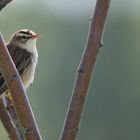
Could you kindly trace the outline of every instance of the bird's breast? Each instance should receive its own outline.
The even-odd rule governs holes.
[[[34,79],[35,71],[37,62],[37,58],[35,57],[36,58],[32,58],[32,62],[27,69],[23,74],[21,77],[23,84],[26,90],[30,85],[31,84],[32,84]]]

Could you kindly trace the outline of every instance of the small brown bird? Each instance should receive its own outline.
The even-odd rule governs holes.
[[[38,53],[36,47],[36,42],[39,35],[32,31],[27,29],[23,29],[18,31],[13,34],[7,45],[7,47],[15,65],[18,71],[20,76],[21,76],[22,81],[25,88],[26,89],[28,88],[33,81],[35,72],[36,66],[38,59]],[[0,95],[4,95],[8,90],[6,83],[1,73],[0,74]]]

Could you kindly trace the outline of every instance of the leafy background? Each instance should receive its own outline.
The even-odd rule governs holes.
[[[39,0],[41,1],[31,0],[17,1],[15,0],[0,12],[0,29],[6,41],[8,41],[12,33],[23,28],[29,28],[42,35],[38,42],[39,62],[37,68],[34,83],[27,91],[28,96],[36,118],[43,140],[54,140],[58,139],[62,128],[74,81],[75,75],[84,47],[88,30],[89,21],[95,5],[95,0],[80,0],[76,1],[56,0]],[[139,129],[140,130],[140,63],[140,21],[139,8],[140,2],[137,0],[132,1],[128,0],[118,0],[116,1],[112,1],[106,24],[104,35],[104,45],[101,49],[94,73],[94,79],[91,84],[87,103],[83,117],[81,126],[78,137],[78,140],[113,140],[125,140],[140,139]],[[0,139],[8,140],[7,134],[0,123]]]

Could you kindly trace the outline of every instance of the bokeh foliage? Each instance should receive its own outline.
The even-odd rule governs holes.
[[[93,75],[94,79],[91,84],[87,105],[83,117],[81,127],[78,138],[78,140],[119,140],[126,140],[139,139],[140,135],[139,131],[140,127],[140,112],[139,108],[140,104],[140,60],[140,47],[139,38],[140,30],[139,26],[140,24],[139,15],[130,13],[130,11],[124,10],[123,5],[118,5],[121,7],[118,7],[112,2],[108,17],[104,34],[104,47],[101,49],[94,73]],[[28,28],[33,30],[36,32],[41,34],[41,38],[38,41],[39,61],[36,72],[34,83],[28,90],[27,93],[33,109],[39,127],[44,140],[48,139],[55,140],[59,137],[63,123],[74,81],[75,75],[86,40],[88,29],[89,20],[94,7],[90,7],[89,12],[79,16],[75,17],[75,15],[68,17],[64,17],[56,16],[53,12],[46,9],[44,7],[41,3],[33,6],[30,3],[27,7],[20,5],[16,7],[16,1],[9,5],[1,12],[0,19],[1,22],[0,29],[4,36],[7,42],[13,32],[23,28]],[[0,127],[0,139],[8,140],[7,135],[1,124]]]

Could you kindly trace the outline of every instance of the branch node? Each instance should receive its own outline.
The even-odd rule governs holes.
[[[13,104],[9,104],[11,105],[6,106],[6,110],[9,111],[12,107],[13,109]]]
[[[26,129],[26,135],[28,133],[32,133],[32,129],[28,129],[30,128]]]
[[[99,49],[100,48],[104,46],[104,43],[101,41],[99,45]]]
[[[81,72],[81,74],[85,73],[85,71],[83,67],[79,67],[78,70],[79,75]]]
[[[24,135],[28,133],[31,133],[33,131],[29,128],[27,128],[21,127],[20,130],[23,136]]]
[[[76,134],[77,134],[79,130],[78,126],[77,128],[72,128],[73,133]]]
[[[90,21],[92,21],[93,17],[92,15],[90,18]]]
[[[17,80],[17,76],[15,75],[10,76],[6,77],[11,81]]]

